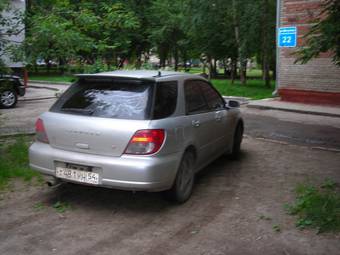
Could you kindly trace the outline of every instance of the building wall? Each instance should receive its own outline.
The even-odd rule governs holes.
[[[282,100],[303,102],[310,103],[335,104],[340,104],[340,68],[333,64],[331,54],[325,53],[303,65],[299,64],[294,64],[295,58],[293,54],[297,48],[280,48],[279,75],[279,93]],[[282,27],[289,26],[297,26],[298,32],[298,43],[297,47],[303,46],[304,42],[303,37],[314,23],[315,19],[320,15],[321,9],[320,5],[323,0],[281,0],[281,18],[280,22]]]

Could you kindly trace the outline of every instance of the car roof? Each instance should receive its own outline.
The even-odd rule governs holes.
[[[121,70],[117,71],[114,71],[97,73],[93,74],[81,74],[75,75],[81,78],[82,77],[119,77],[126,78],[145,79],[155,79],[165,77],[174,77],[178,76],[197,77],[198,75],[189,74],[181,72],[168,71],[146,70]]]

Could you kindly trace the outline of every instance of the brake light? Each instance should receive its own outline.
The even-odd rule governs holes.
[[[37,140],[44,143],[49,143],[49,142],[45,129],[42,119],[38,118],[35,124],[36,137],[36,141]]]
[[[149,130],[140,130],[135,133],[131,139],[125,151],[125,154],[142,155],[148,155],[153,154],[159,151],[165,139],[165,131],[161,129],[151,129]]]

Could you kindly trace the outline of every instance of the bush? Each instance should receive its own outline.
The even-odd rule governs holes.
[[[302,229],[306,227],[316,228],[318,229],[318,233],[331,231],[334,232],[340,231],[340,194],[338,193],[336,183],[330,180],[326,180],[319,188],[312,185],[300,184],[296,189],[296,193],[297,195],[295,204],[287,205],[287,209],[289,214],[298,216],[296,224],[297,227]]]
[[[104,62],[100,60],[96,60],[96,62],[92,65],[88,65],[84,67],[84,73],[96,73],[101,72],[112,71],[116,68],[113,67],[109,69],[108,65],[104,63]]]

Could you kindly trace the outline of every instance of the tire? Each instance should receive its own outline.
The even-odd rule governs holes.
[[[0,107],[3,108],[8,109],[6,108],[11,108],[15,107],[15,106],[17,102],[17,94],[14,90],[8,89],[7,89],[0,92]]]
[[[195,178],[194,167],[194,163],[195,161],[193,152],[186,152],[183,156],[173,185],[171,189],[164,192],[165,197],[166,199],[180,204],[186,202],[190,197],[192,193]]]
[[[238,159],[240,156],[241,149],[241,145],[243,137],[243,133],[244,129],[242,123],[239,123],[237,126],[237,127],[234,134],[233,145],[231,155],[230,155],[232,159]]]

